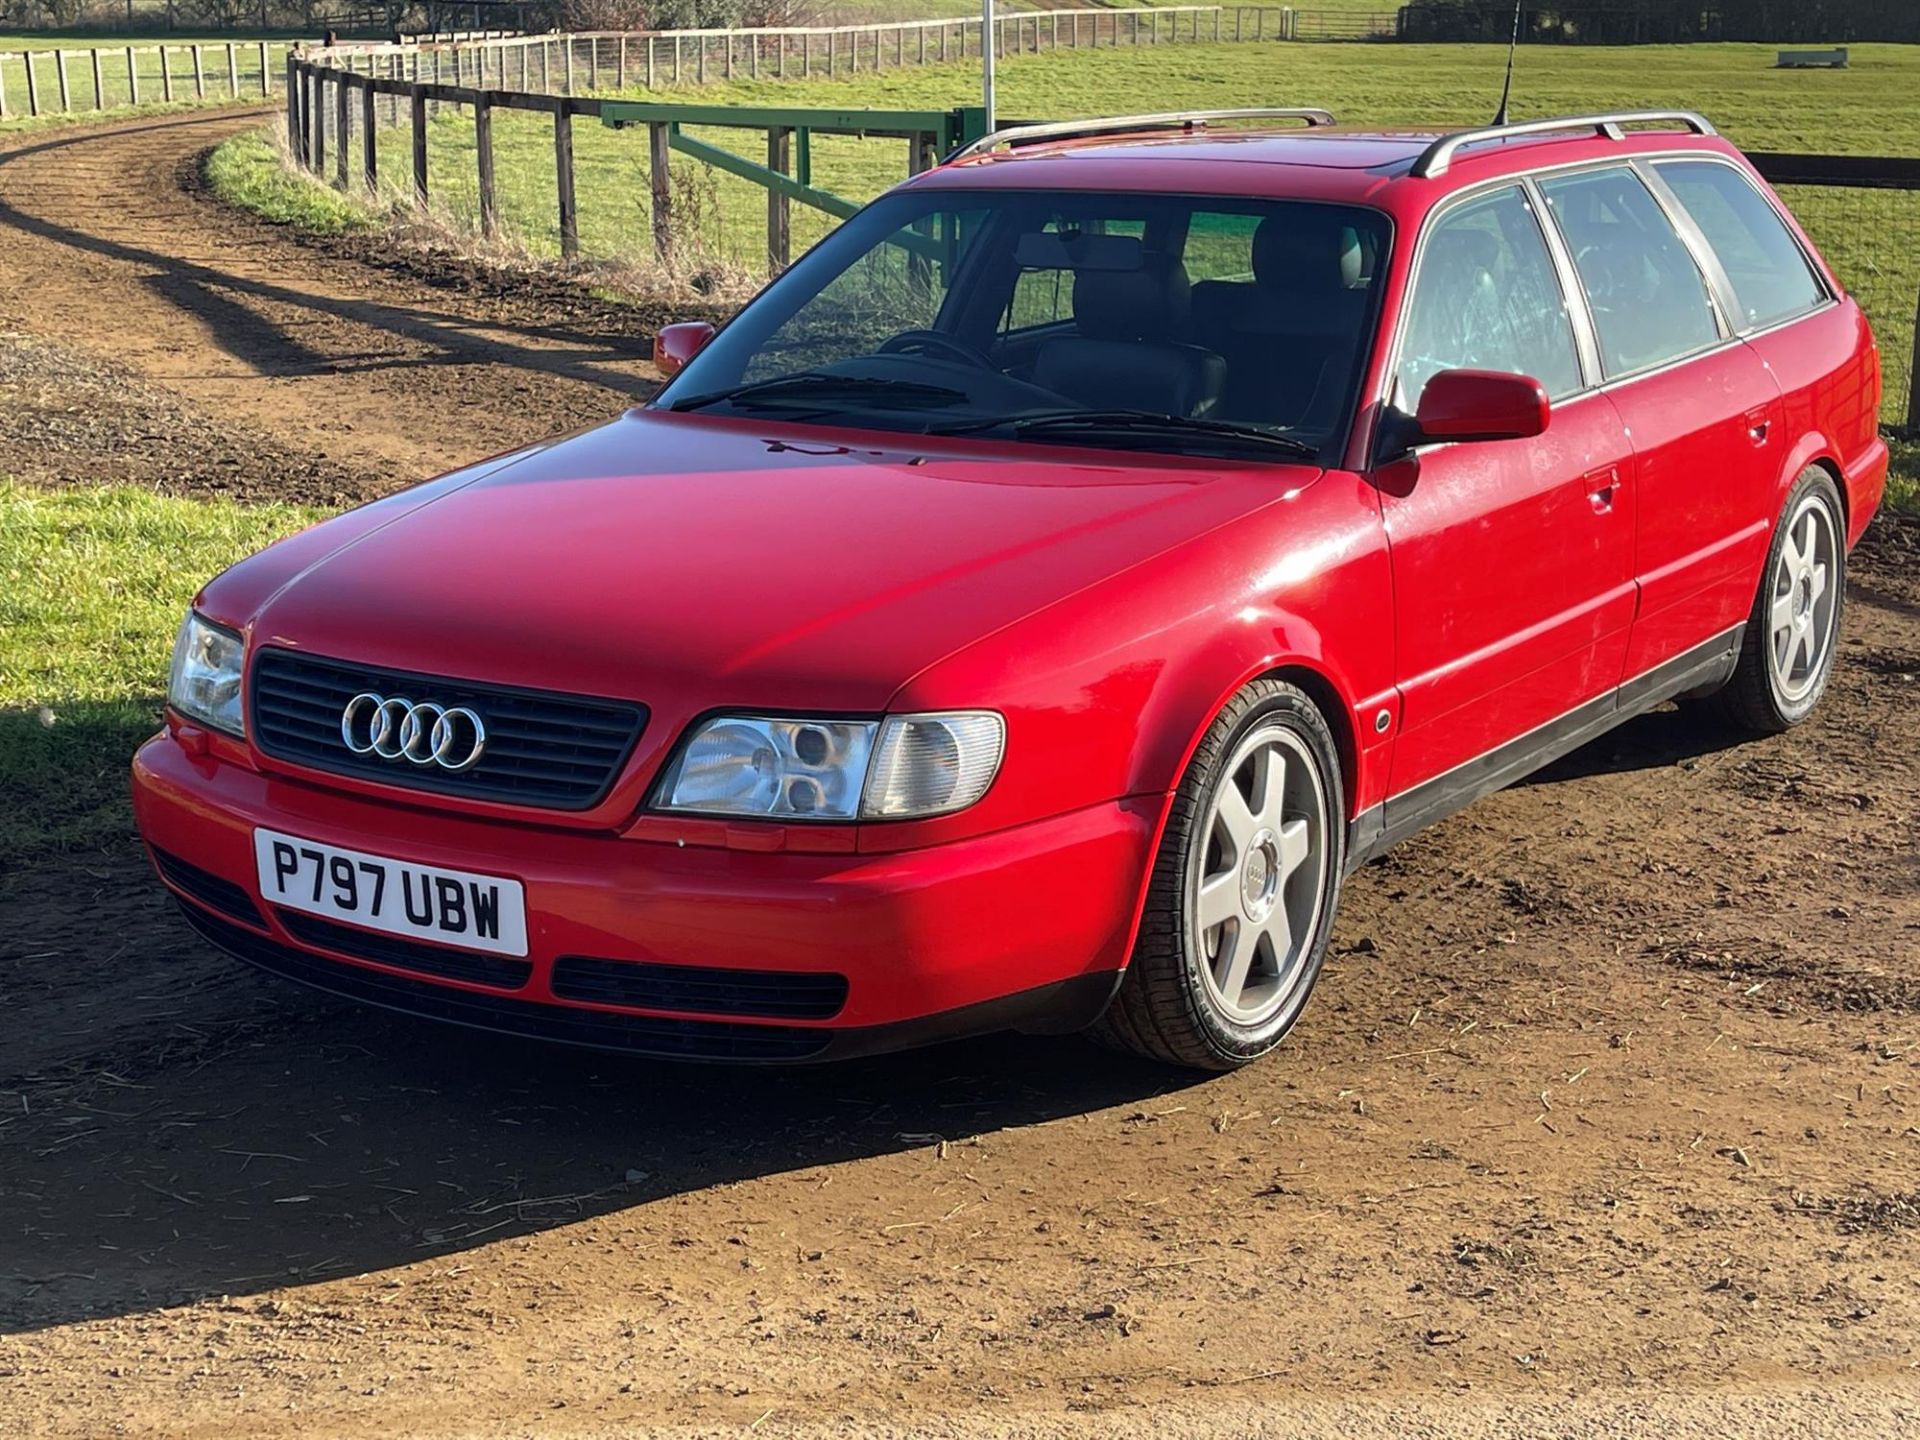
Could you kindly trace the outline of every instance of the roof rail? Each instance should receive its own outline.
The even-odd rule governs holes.
[[[1332,113],[1320,108],[1254,109],[1177,112],[1096,118],[1073,121],[1021,125],[996,130],[960,148],[947,157],[949,162],[982,154],[996,148],[1144,130],[1204,128],[1213,123],[1232,120],[1303,119],[1310,129],[1335,124]]]
[[[1456,132],[1437,139],[1425,149],[1415,161],[1410,172],[1413,177],[1430,178],[1444,174],[1458,151],[1467,145],[1522,136],[1592,129],[1598,136],[1617,141],[1623,139],[1625,124],[1678,120],[1693,134],[1714,135],[1718,133],[1713,125],[1697,112],[1677,110],[1650,110],[1552,118]]]

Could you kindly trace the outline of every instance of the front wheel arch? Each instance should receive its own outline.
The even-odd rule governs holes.
[[[1269,657],[1234,674],[1215,695],[1205,712],[1185,719],[1187,734],[1169,769],[1162,760],[1150,766],[1162,771],[1141,789],[1171,791],[1181,783],[1212,724],[1243,690],[1261,680],[1272,680],[1297,686],[1315,701],[1331,731],[1339,758],[1343,791],[1350,811],[1361,789],[1361,752],[1354,721],[1356,706],[1328,668],[1300,655],[1276,663]],[[1146,735],[1141,736],[1142,753],[1134,762],[1138,771],[1145,772],[1151,764],[1143,757],[1152,744]]]
[[[1329,672],[1296,656],[1276,665],[1267,660],[1238,674],[1190,729],[1172,767],[1135,789],[1134,793],[1156,792],[1170,796],[1187,776],[1195,755],[1216,720],[1247,687],[1265,679],[1297,686],[1313,700],[1331,732],[1339,762],[1345,824],[1352,826],[1359,803],[1361,754],[1354,722],[1355,708]],[[1152,879],[1153,857],[1157,855],[1173,810],[1170,802],[1162,807],[1149,842],[1147,865],[1138,878],[1127,941],[1129,957],[1138,939]],[[1149,737],[1140,737],[1143,748]]]
[[[1182,769],[1154,841],[1121,987],[1094,1030],[1106,1043],[1161,1061],[1198,1069],[1230,1070],[1267,1052],[1292,1028],[1318,979],[1344,878],[1347,802],[1334,730],[1319,700],[1299,685],[1269,672],[1239,687],[1210,719],[1199,744]],[[1218,874],[1209,879],[1209,834],[1217,819],[1215,797],[1232,784],[1242,742],[1261,743],[1263,727],[1289,731],[1298,760],[1312,780],[1301,803],[1273,788],[1269,804],[1245,804],[1263,789],[1258,778],[1246,785],[1240,811],[1250,843],[1229,853],[1231,875],[1246,857],[1246,881],[1266,881],[1267,894],[1248,893],[1247,908],[1206,921],[1209,892],[1220,890]],[[1239,978],[1227,988],[1229,1000],[1248,976],[1247,963],[1233,963],[1245,947],[1215,948],[1252,924],[1254,946],[1276,910],[1275,887],[1310,860],[1312,871],[1299,871],[1306,890],[1287,892],[1288,923],[1266,956],[1281,987],[1262,1014],[1223,1013],[1202,974],[1224,966]],[[1303,824],[1297,855],[1287,857],[1292,831]],[[1312,919],[1303,925],[1292,907],[1297,900]]]

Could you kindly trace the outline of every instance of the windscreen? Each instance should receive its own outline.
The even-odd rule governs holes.
[[[1389,234],[1384,216],[1361,208],[1298,202],[1156,195],[928,190],[887,196],[852,218],[742,312],[654,402],[658,407],[726,414],[776,413],[792,422],[952,434],[1001,432],[1020,440],[1087,441],[1178,453],[1237,449],[1274,455],[1318,454],[1344,436],[1375,317]]]

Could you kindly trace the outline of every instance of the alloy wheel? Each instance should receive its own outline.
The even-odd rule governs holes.
[[[1782,700],[1792,706],[1814,690],[1825,670],[1834,641],[1841,593],[1835,582],[1839,546],[1833,514],[1818,494],[1808,494],[1790,516],[1773,572],[1768,613],[1770,674]]]
[[[1329,858],[1327,793],[1316,763],[1301,737],[1285,725],[1263,725],[1248,735],[1235,747],[1210,800],[1207,820],[1198,837],[1199,857],[1189,889],[1189,915],[1196,956],[1208,996],[1224,1018],[1240,1026],[1257,1026],[1279,1012],[1310,975],[1309,963],[1322,921]]]

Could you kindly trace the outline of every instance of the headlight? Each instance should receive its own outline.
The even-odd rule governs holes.
[[[668,808],[732,815],[816,819],[851,819],[856,814],[876,724],[871,723],[741,717],[719,717],[704,724],[687,744],[674,771],[666,803]]]
[[[1004,721],[988,711],[890,717],[883,722],[724,716],[705,721],[688,740],[665,781],[662,808],[711,814],[790,820],[848,821],[857,818],[905,819],[944,813],[969,806],[982,797],[996,772],[1004,747]]]
[[[240,635],[206,621],[190,610],[177,633],[170,675],[168,705],[184,717],[237,737],[244,737],[245,729],[241,705],[244,641]]]

